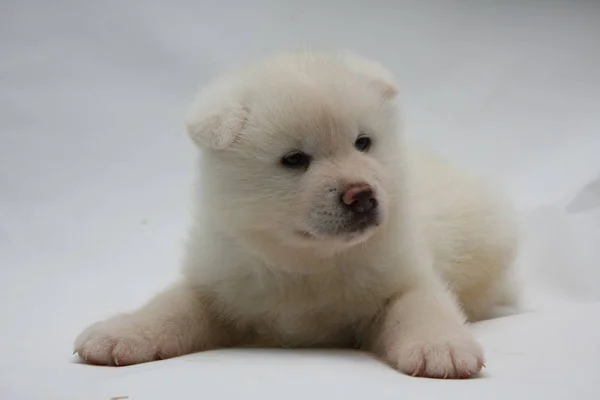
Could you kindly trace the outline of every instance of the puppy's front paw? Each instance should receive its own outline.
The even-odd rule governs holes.
[[[447,378],[456,379],[469,378],[477,374],[484,367],[484,357],[482,348],[469,331],[464,329],[437,327],[435,331],[416,333],[402,336],[388,351],[387,358],[396,368],[405,373],[414,376],[446,379]]]
[[[75,352],[86,361],[93,364],[122,366],[136,364],[176,356],[177,348],[166,343],[159,343],[160,330],[144,321],[140,321],[133,315],[119,315],[107,320],[98,322],[85,329],[75,341]]]

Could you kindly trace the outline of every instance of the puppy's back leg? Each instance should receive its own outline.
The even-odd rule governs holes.
[[[91,363],[105,365],[128,365],[168,358],[227,345],[230,338],[227,336],[228,330],[216,320],[199,291],[193,288],[180,284],[160,293],[144,306],[133,313],[121,314],[94,324],[83,331],[75,341],[75,350],[81,358]]]
[[[509,315],[520,311],[520,302],[522,287],[522,282],[513,270],[510,270],[493,282],[489,282],[459,293],[458,295],[462,308],[466,315],[469,322],[474,322]]]

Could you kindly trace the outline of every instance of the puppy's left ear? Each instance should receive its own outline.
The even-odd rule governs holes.
[[[242,133],[246,123],[249,111],[246,107],[234,101],[224,101],[224,99],[212,98],[204,94],[195,103],[189,111],[185,119],[186,128],[188,134],[194,143],[200,147],[218,150],[223,150],[233,143]]]
[[[382,64],[351,53],[346,53],[343,56],[349,68],[355,72],[365,76],[370,80],[373,87],[377,89],[385,100],[390,100],[396,97],[399,92],[395,83],[394,78],[390,71],[385,68]]]

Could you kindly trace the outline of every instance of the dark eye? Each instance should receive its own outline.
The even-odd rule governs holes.
[[[362,135],[356,139],[355,144],[355,148],[360,151],[364,152],[368,151],[371,146],[371,140],[368,136]]]
[[[285,155],[281,160],[281,164],[287,168],[296,169],[307,168],[310,163],[310,156],[309,156],[302,152],[297,151],[293,151]]]

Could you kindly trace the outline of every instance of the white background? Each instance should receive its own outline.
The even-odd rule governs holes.
[[[304,398],[539,398],[600,398],[600,120],[600,2],[591,0],[285,1],[45,1],[11,0],[0,2],[0,397],[4,399],[108,399],[113,396],[128,396],[132,399]],[[385,63],[397,77],[408,136],[478,173],[485,173],[506,187],[520,208],[525,237],[520,265],[527,283],[524,314],[475,325],[474,329],[487,350],[488,366],[483,379],[455,382],[414,379],[399,374],[362,353],[322,351],[219,351],[127,368],[89,367],[70,356],[74,338],[88,323],[137,306],[176,276],[187,223],[195,150],[183,131],[182,116],[196,89],[213,76],[237,63],[279,51],[307,47],[352,50]]]

